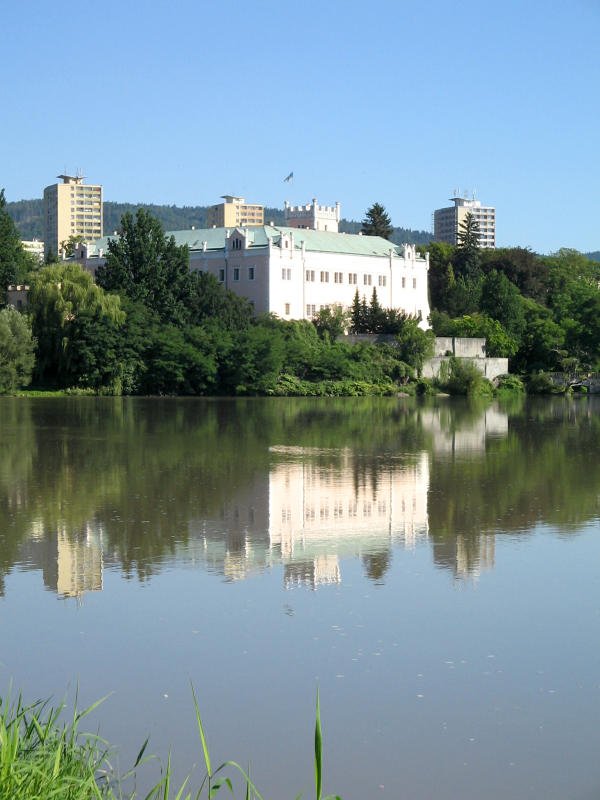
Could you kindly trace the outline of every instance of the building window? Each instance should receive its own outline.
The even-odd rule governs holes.
[[[386,276],[381,276],[381,274],[378,278],[378,285],[384,287],[386,286],[387,281]]]
[[[285,303],[285,315],[289,316],[290,314],[290,303]]]
[[[306,313],[307,317],[311,317],[315,316],[316,312],[316,306],[313,304],[307,304],[306,309]]]
[[[407,278],[403,277],[402,278],[401,284],[402,288],[405,288],[406,286],[406,279]]]
[[[233,280],[235,281],[239,281],[240,277],[240,269],[236,267],[236,268],[233,269]]]
[[[343,282],[343,273],[339,272],[334,272],[334,282],[338,284],[344,283]]]
[[[369,285],[369,287],[372,283],[372,276],[369,274],[365,274],[363,277],[364,286],[365,285]]]
[[[307,270],[306,273],[306,281],[309,282],[314,282],[315,278],[315,274],[314,270]]]
[[[219,278],[218,278],[220,282],[224,282],[225,280],[225,269],[219,269]]]
[[[232,243],[232,248],[238,250],[242,249],[242,243],[241,239],[234,239]]]
[[[329,272],[325,271],[321,271],[320,274],[320,281],[325,283],[329,282]]]
[[[282,268],[282,280],[291,280],[291,269],[289,268]]]
[[[415,278],[413,278],[412,285],[413,285],[413,289],[416,289],[417,285],[417,279]]]
[[[255,279],[255,268],[253,267],[249,267],[248,270],[248,279],[252,281]]]
[[[349,273],[348,279],[348,283],[351,284],[357,284],[357,274],[355,273]]]

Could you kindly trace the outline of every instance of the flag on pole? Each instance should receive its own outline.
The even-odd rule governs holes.
[[[289,182],[293,179],[294,175],[293,172],[291,172],[284,178],[283,182]]]

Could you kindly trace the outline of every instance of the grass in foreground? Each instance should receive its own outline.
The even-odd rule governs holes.
[[[79,723],[107,698],[98,701],[83,711],[78,712],[76,700],[72,718],[63,722],[64,703],[54,708],[42,700],[25,706],[20,695],[14,703],[9,698],[0,700],[0,797],[15,800],[131,800],[140,797],[135,790],[127,792],[122,787],[130,780],[135,781],[138,770],[155,756],[145,755],[148,743],[146,739],[131,770],[121,776],[114,774],[110,761],[113,750],[100,736],[81,732]],[[204,778],[197,790],[189,790],[190,776],[177,788],[172,786],[171,754],[159,780],[142,800],[198,800],[203,797],[212,800],[224,788],[228,796],[235,797],[233,777],[242,783],[245,800],[265,800],[250,778],[249,772],[232,760],[225,761],[214,770],[195,692],[192,686],[192,694],[205,770]],[[341,800],[337,795],[322,796],[322,735],[319,696],[317,691],[314,749],[315,800]]]

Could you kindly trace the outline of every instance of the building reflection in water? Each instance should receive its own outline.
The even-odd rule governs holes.
[[[476,417],[466,417],[461,424],[442,406],[420,409],[420,423],[431,436],[431,448],[412,454],[360,454],[349,448],[326,450],[315,448],[276,446],[270,448],[270,470],[255,473],[252,479],[237,487],[234,479],[230,496],[217,514],[189,520],[187,534],[155,562],[156,572],[169,559],[181,567],[202,567],[235,582],[274,567],[283,567],[284,587],[336,585],[343,580],[343,561],[361,558],[366,575],[375,582],[383,581],[395,548],[414,549],[420,542],[429,541],[435,565],[451,571],[457,580],[477,579],[481,572],[494,566],[495,534],[467,535],[452,528],[450,536],[429,528],[439,506],[428,508],[428,504],[449,502],[434,483],[430,498],[431,472],[437,461],[448,463],[485,452],[487,439],[507,436],[507,416],[493,407]],[[44,585],[62,597],[80,598],[87,592],[101,590],[107,556],[104,545],[105,534],[102,522],[96,521],[71,530],[64,525],[51,533],[40,522],[33,525],[29,539],[22,544],[19,561],[27,569],[42,569]],[[112,541],[111,565],[117,566],[116,545]]]
[[[284,585],[289,588],[299,585],[316,586],[339,583],[342,579],[341,559],[361,557],[377,572],[376,564],[388,564],[393,546],[414,547],[417,541],[428,537],[427,496],[429,481],[429,458],[426,451],[405,459],[405,463],[394,466],[372,462],[364,465],[350,449],[326,452],[311,448],[271,447],[273,462],[263,486],[256,485],[222,509],[219,520],[203,520],[196,527],[194,560],[203,560],[230,580],[238,580],[263,569],[283,565]]]
[[[41,569],[45,587],[63,597],[81,598],[86,592],[103,590],[104,551],[102,530],[100,526],[87,523],[79,531],[70,531],[64,526],[53,532],[48,532],[41,521],[36,521],[33,526],[30,538],[22,547],[21,559],[28,569]]]
[[[394,544],[412,548],[419,538],[426,538],[428,533],[427,494],[429,483],[428,453],[422,452],[410,463],[394,468],[388,467],[378,471],[375,464],[360,472],[353,452],[348,450],[339,452],[335,465],[323,463],[318,453],[304,450],[290,452],[288,448],[272,448],[273,453],[286,459],[271,470],[269,484],[269,540],[272,553],[278,556],[284,566],[284,579],[286,587],[302,583],[314,586],[341,582],[340,559],[388,553]]]

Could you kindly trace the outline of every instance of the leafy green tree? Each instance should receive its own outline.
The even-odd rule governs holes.
[[[10,307],[0,311],[0,393],[6,393],[30,384],[34,363],[34,354],[35,344],[32,334],[29,318]]]
[[[59,251],[62,255],[63,252],[65,258],[69,258],[74,255],[77,245],[82,243],[86,241],[82,235],[78,235],[72,234],[66,239],[60,242],[59,247]]]
[[[155,327],[144,351],[145,368],[140,381],[140,393],[158,395],[193,395],[204,394],[213,389],[216,384],[217,367],[211,338],[201,329],[193,329],[185,331],[173,325],[163,324]]]
[[[264,394],[273,389],[285,363],[285,341],[282,332],[264,325],[257,324],[238,334],[234,340],[233,347],[222,358],[220,366],[221,387],[228,393],[247,395]]]
[[[493,270],[483,279],[479,307],[482,312],[492,318],[499,321],[507,332],[518,341],[523,332],[525,325],[524,309],[521,295],[517,287],[502,273]]]
[[[445,310],[451,317],[456,317],[477,312],[479,311],[483,279],[480,275],[476,276],[467,277],[460,275],[450,280],[447,289],[445,299],[445,304],[441,310]]]
[[[521,372],[530,372],[546,370],[554,371],[560,369],[560,361],[562,357],[565,340],[565,332],[561,326],[552,319],[552,311],[526,297],[523,301],[525,320],[525,326],[521,339],[520,346],[515,358],[514,367]]]
[[[165,236],[160,222],[143,209],[139,209],[135,217],[128,213],[122,217],[120,235],[109,241],[106,263],[97,269],[96,280],[99,286],[108,291],[123,293],[135,301],[142,303],[156,313],[163,322],[182,323],[186,317],[184,299],[189,290],[189,252],[187,246],[177,246],[174,237]]]
[[[315,316],[312,321],[320,337],[334,340],[339,336],[343,334],[348,326],[348,314],[341,305],[333,305],[331,306],[325,306],[320,309]]]
[[[6,202],[4,189],[0,189],[0,293],[4,293],[8,285],[23,281],[28,272],[35,266],[35,258],[25,252],[17,229],[6,208]]]
[[[185,305],[187,321],[192,325],[203,325],[210,319],[218,320],[219,325],[228,330],[242,330],[248,328],[255,316],[250,301],[224,288],[213,275],[196,271],[189,274],[186,280],[184,292],[182,298]]]
[[[118,395],[123,394],[123,357],[124,341],[121,323],[102,313],[84,310],[72,318],[64,328],[63,345],[63,352],[58,375],[61,384],[68,387],[90,388],[103,393]]]
[[[378,236],[388,240],[392,237],[393,227],[389,216],[386,211],[384,206],[378,203],[374,203],[367,211],[363,221],[361,230],[364,235],[373,236]]]
[[[396,336],[399,359],[415,369],[420,378],[425,361],[433,356],[435,343],[435,336],[432,330],[425,331],[419,327],[419,319],[415,317],[407,316],[402,329]]]
[[[519,341],[509,335],[500,322],[484,314],[478,312],[453,319],[444,313],[432,312],[431,317],[432,328],[437,336],[476,338],[486,338],[486,354],[491,357],[512,357],[517,353],[519,346]]]
[[[454,283],[455,277],[452,265],[455,249],[451,244],[440,242],[431,242],[427,247],[419,246],[420,255],[424,257],[427,251],[429,255],[429,264],[428,283],[431,308],[435,310],[445,310],[447,306],[447,295],[449,286]]]
[[[516,286],[524,297],[528,297],[539,303],[545,304],[547,295],[548,265],[536,254],[525,248],[498,248],[481,250],[482,268],[485,273],[495,270],[504,275]]]
[[[84,314],[88,325],[92,319],[100,323],[105,317],[118,327],[125,319],[119,297],[105,293],[102,288],[95,284],[90,274],[78,264],[69,261],[41,269],[32,276],[29,298],[29,310],[31,315],[33,332],[37,342],[37,354],[36,373],[38,380],[52,384],[62,383],[65,379],[73,377],[73,372],[69,365],[72,355],[73,346],[70,342],[70,338],[79,323],[79,318]]]

